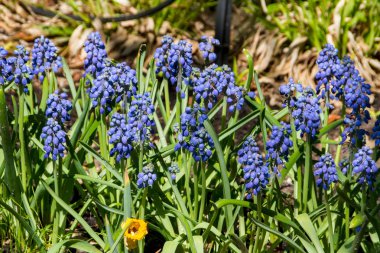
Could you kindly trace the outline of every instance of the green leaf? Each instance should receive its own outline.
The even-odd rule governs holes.
[[[309,237],[316,249],[318,253],[324,253],[323,247],[322,246],[319,240],[318,235],[312,222],[310,218],[307,213],[302,213],[296,217],[296,219],[300,225]]]
[[[65,59],[63,57],[62,60],[62,64],[63,72],[69,85],[70,91],[71,93],[73,98],[76,98],[77,96],[76,88],[68,66]],[[82,111],[79,103],[75,103],[75,108],[78,116],[82,114]]]
[[[196,249],[196,252],[199,253],[203,253],[204,251],[203,237],[200,235],[195,235],[197,236],[193,236]]]
[[[219,163],[220,167],[223,189],[223,197],[226,199],[231,199],[231,195],[230,186],[227,169],[225,163],[223,150],[220,143],[217,135],[212,125],[209,120],[204,121],[204,125],[207,131],[210,135],[213,140]],[[227,227],[229,227],[231,222],[232,222],[232,210],[231,206],[226,208],[227,218]]]
[[[179,242],[177,241],[168,241],[166,242],[165,242],[164,246],[161,252],[164,253],[175,253],[177,249],[178,245],[179,247]]]
[[[277,231],[272,229],[268,226],[267,225],[260,222],[252,218],[251,217],[252,222],[258,226],[259,227],[260,227],[268,232],[273,234],[280,238],[289,243],[289,246],[291,246],[299,252],[307,253],[297,244],[297,243],[288,237],[281,233]]]
[[[98,243],[101,248],[104,248],[105,244],[104,242],[98,235],[82,217],[73,209],[68,205],[65,202],[65,201],[58,197],[52,189],[42,180],[41,182],[49,193],[56,201],[59,205],[74,217],[82,226],[91,237]]]
[[[351,236],[351,237],[347,239],[344,243],[339,249],[337,252],[338,253],[350,253],[353,251],[351,250],[353,242],[355,238],[355,236]]]
[[[63,246],[70,248],[74,248],[81,251],[93,253],[99,253],[103,252],[99,250],[88,242],[76,239],[67,239],[69,240],[64,240],[59,242],[59,243],[54,244],[48,251],[48,253],[58,253]]]

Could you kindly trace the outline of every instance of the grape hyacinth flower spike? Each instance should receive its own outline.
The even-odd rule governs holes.
[[[190,151],[195,161],[201,161],[205,162],[211,157],[214,147],[214,143],[211,137],[206,130],[203,124],[203,122],[207,119],[207,115],[204,108],[199,106],[200,105],[195,104],[193,108],[189,107],[186,108],[184,113],[181,116],[180,122],[181,122],[180,130],[178,134],[178,142],[175,147],[175,151],[179,150],[180,148],[184,148]]]
[[[299,83],[295,83],[293,78],[289,78],[289,82],[286,84],[282,84],[279,89],[280,94],[285,98],[284,100],[283,107],[284,107],[288,106],[290,110],[295,106],[295,102],[297,101],[295,94],[297,92],[301,93],[303,92],[303,88],[301,84]]]
[[[199,44],[199,48],[202,54],[202,56],[206,62],[207,63],[211,63],[215,61],[217,56],[216,55],[214,52],[214,46],[218,46],[220,45],[220,41],[219,40],[212,37],[205,36],[203,35],[200,40]]]
[[[266,148],[267,152],[266,159],[268,164],[273,170],[275,174],[279,175],[279,167],[284,164],[284,161],[288,161],[289,151],[293,146],[293,142],[290,138],[291,132],[291,128],[289,124],[281,122],[281,126],[273,126],[272,131],[270,138],[267,142]]]
[[[338,178],[336,166],[333,158],[331,154],[327,153],[328,154],[322,155],[320,159],[314,166],[315,170],[314,169],[314,174],[317,178],[316,182],[317,186],[321,187],[325,190],[327,190],[331,184],[337,182]]]
[[[70,120],[70,111],[72,108],[71,102],[67,98],[66,92],[61,94],[57,91],[50,95],[47,101],[46,117],[48,118],[45,126],[43,127],[41,137],[44,141],[45,158],[47,158],[51,155],[52,159],[55,161],[60,157],[64,157],[66,138],[66,133],[63,128],[63,123]]]
[[[25,93],[27,93],[28,89],[27,85],[31,82],[31,80],[33,77],[33,72],[29,66],[28,65],[30,58],[30,54],[22,45],[18,45],[15,50],[14,53],[15,56],[11,57],[8,58],[8,70],[10,71],[7,76],[8,76],[8,81],[14,81],[17,85],[22,86]]]
[[[269,170],[266,164],[264,163],[263,158],[255,141],[250,135],[243,143],[237,154],[238,156],[238,162],[242,165],[244,176],[245,186],[247,193],[246,199],[252,199],[254,195],[256,195],[266,188],[270,177]]]
[[[85,43],[84,44],[84,49],[87,54],[84,62],[85,74],[90,74],[95,78],[101,73],[106,66],[107,54],[106,50],[105,49],[105,45],[102,40],[102,38],[99,32],[92,32],[88,37]]]
[[[192,72],[192,65],[193,61],[192,56],[192,45],[185,40],[181,40],[177,43],[174,43],[172,36],[165,35],[162,40],[162,46],[156,49],[154,56],[157,69],[156,68],[156,72],[159,76],[160,74],[169,81],[169,83],[173,85],[177,84],[177,93],[180,92],[180,84],[177,83],[179,77],[179,73],[181,69],[181,74],[180,78],[189,78]]]
[[[34,40],[34,46],[32,50],[32,65],[34,74],[39,76],[39,80],[42,82],[45,76],[46,72],[51,70],[56,73],[62,66],[62,61],[61,57],[57,55],[57,49],[55,45],[48,39],[42,36]]]
[[[365,186],[366,185],[372,187],[375,182],[378,171],[378,169],[375,162],[372,158],[371,156],[373,151],[369,148],[369,147],[365,146],[358,150],[358,152],[354,155],[354,159],[352,163],[353,167],[352,175],[355,176],[357,175],[359,177],[357,179],[358,183]]]
[[[376,146],[380,146],[380,119],[378,119],[375,123],[375,125],[373,129],[373,132],[371,136],[372,139],[375,140],[375,144]]]
[[[68,96],[65,92],[60,93],[57,89],[53,94],[50,94],[47,100],[47,108],[45,114],[47,118],[52,118],[63,123],[70,120],[70,112],[72,108],[72,103],[68,100]]]
[[[178,171],[180,171],[177,163],[173,163],[168,169],[169,172],[171,176],[171,178],[174,182],[176,179],[176,174],[180,172]]]
[[[138,188],[145,188],[149,186],[152,187],[154,182],[157,178],[157,176],[154,172],[154,168],[152,164],[149,164],[142,169],[142,172],[139,173],[137,177],[137,184]]]
[[[110,151],[110,156],[116,156],[116,161],[119,162],[124,158],[129,158],[131,153],[133,149],[133,133],[131,127],[126,122],[125,115],[117,113],[113,113],[110,124],[110,128],[108,132],[109,138],[109,143],[113,145],[112,149]]]

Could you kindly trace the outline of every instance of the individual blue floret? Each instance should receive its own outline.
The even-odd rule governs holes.
[[[180,86],[177,82],[180,69],[181,67],[182,77],[185,78],[189,78],[192,72],[192,62],[193,64],[192,55],[192,45],[185,40],[181,40],[177,43],[173,43],[173,38],[167,35],[162,38],[162,46],[156,49],[154,56],[157,69],[156,70],[156,74],[162,74],[172,85],[177,84],[177,93],[180,92]]]
[[[376,146],[380,146],[380,119],[378,119],[375,123],[375,125],[372,132],[371,138],[374,140],[375,140],[375,144]]]
[[[176,152],[179,148],[184,148],[190,151],[195,161],[201,161],[205,162],[211,157],[214,147],[214,143],[211,137],[206,130],[203,123],[207,118],[204,107],[199,107],[196,103],[193,108],[187,107],[184,112],[181,116],[181,124],[180,131],[178,134],[178,142],[175,147]]]
[[[110,128],[108,132],[109,138],[109,143],[113,145],[112,149],[110,151],[110,156],[116,156],[116,162],[120,162],[121,159],[125,158],[129,158],[131,153],[133,149],[133,132],[130,126],[126,122],[125,115],[117,113],[113,113],[110,124]]]
[[[314,174],[317,178],[316,180],[317,186],[321,187],[325,190],[327,190],[331,184],[332,183],[334,183],[338,181],[338,177],[335,163],[333,158],[331,154],[327,153],[328,154],[322,155],[320,159],[314,166],[315,170],[314,169]]]
[[[53,43],[48,39],[42,36],[34,40],[34,46],[32,50],[32,66],[34,74],[39,76],[39,80],[42,82],[45,76],[45,72],[52,70],[56,73],[62,66],[62,62],[61,57],[57,55],[57,49]]]
[[[283,165],[284,161],[288,161],[289,151],[293,146],[293,142],[290,138],[291,134],[291,128],[289,124],[281,122],[281,126],[273,126],[272,131],[270,138],[267,142],[266,148],[267,150],[266,161],[267,159],[268,164],[273,170],[276,175],[280,171],[278,170],[279,166]]]
[[[353,167],[352,175],[354,176],[358,176],[357,180],[359,184],[364,185],[372,186],[375,182],[377,173],[378,173],[378,169],[375,162],[371,157],[372,153],[372,151],[369,147],[365,146],[358,150],[358,152],[354,155],[354,159],[352,163]]]
[[[206,63],[211,63],[215,61],[217,57],[215,53],[214,52],[214,46],[219,46],[220,44],[219,40],[212,37],[204,36],[202,36],[199,44],[199,48],[202,53],[202,57],[205,59]]]
[[[252,199],[254,195],[256,195],[263,190],[264,190],[269,182],[270,175],[269,170],[266,164],[264,163],[263,158],[255,141],[250,135],[243,143],[237,154],[238,156],[238,161],[242,166],[245,182],[245,186],[247,193],[246,199]]]
[[[46,160],[50,155],[55,162],[59,157],[64,157],[64,153],[66,149],[64,145],[65,145],[66,139],[66,135],[65,131],[63,131],[61,126],[60,123],[52,118],[49,118],[45,125],[42,129],[41,137],[44,141],[44,149],[45,153],[44,157]]]
[[[315,96],[313,90],[310,88],[306,88],[300,96],[295,100],[294,107],[292,111],[292,116],[294,119],[295,126],[297,131],[301,131],[302,135],[307,134],[314,138],[318,131],[320,124],[320,117],[321,109],[318,100]]]
[[[47,105],[45,114],[47,118],[52,118],[55,120],[63,123],[70,120],[70,112],[72,108],[72,103],[68,100],[68,96],[65,92],[60,93],[57,89],[53,94],[50,94],[48,98],[46,103]]]
[[[85,74],[90,74],[94,77],[96,78],[103,70],[106,66],[107,54],[105,47],[105,45],[102,40],[101,36],[99,32],[92,32],[88,37],[84,45],[84,49],[87,54],[86,58],[84,62]]]
[[[137,184],[138,188],[145,188],[149,186],[152,187],[154,182],[157,178],[157,176],[154,172],[154,168],[152,164],[148,164],[147,166],[143,167],[143,168],[142,172],[139,173],[137,177]]]
[[[173,163],[168,169],[169,172],[171,176],[171,178],[174,182],[176,179],[177,172],[178,174],[180,171],[177,163]]]
[[[152,128],[156,125],[153,119],[153,115],[155,110],[149,92],[144,93],[136,95],[132,101],[128,113],[128,124],[133,134],[133,141],[138,144],[143,144],[147,141],[149,141],[150,137],[153,132]]]

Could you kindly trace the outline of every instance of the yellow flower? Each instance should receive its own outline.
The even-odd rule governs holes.
[[[125,229],[124,237],[124,241],[128,249],[135,249],[137,246],[137,241],[142,240],[148,232],[147,229],[147,224],[144,220],[129,218],[124,222],[123,222],[121,226],[124,231]]]

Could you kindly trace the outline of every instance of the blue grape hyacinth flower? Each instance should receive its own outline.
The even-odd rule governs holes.
[[[217,57],[215,53],[214,52],[214,46],[218,46],[220,45],[220,41],[217,39],[203,35],[200,40],[199,44],[199,48],[202,53],[202,56],[206,62],[207,63],[211,63],[215,61]]]
[[[62,66],[62,61],[61,57],[57,55],[57,49],[55,45],[47,38],[42,36],[34,40],[34,45],[32,51],[32,66],[34,74],[39,76],[39,80],[42,82],[45,76],[46,72],[51,70],[57,72]]]
[[[282,165],[288,160],[289,150],[293,147],[293,143],[290,138],[291,134],[291,128],[289,124],[281,122],[281,126],[273,126],[272,131],[270,138],[267,142],[266,148],[267,152],[266,159],[269,167],[272,167],[275,174],[279,174],[278,168]]]
[[[7,57],[8,53],[4,48],[0,47],[0,84],[3,85],[8,84],[13,81],[14,77],[13,72],[13,64],[9,61]]]
[[[55,161],[60,157],[64,157],[66,138],[66,134],[59,122],[53,119],[54,118],[49,118],[46,124],[42,129],[41,137],[44,141],[44,149],[45,153],[44,157],[45,159],[51,156],[51,158]]]
[[[18,45],[15,50],[14,53],[15,56],[11,57],[9,57],[7,61],[9,73],[8,72],[7,79],[9,81],[13,81],[18,85],[22,85],[24,92],[28,93],[28,89],[27,86],[31,81],[33,77],[33,72],[29,66],[28,65],[30,58],[30,54],[22,45]]]
[[[375,162],[372,158],[371,156],[373,152],[369,147],[365,146],[358,150],[358,152],[354,155],[354,159],[352,163],[353,167],[352,175],[354,176],[358,176],[357,180],[359,184],[363,185],[367,185],[371,187],[375,183],[377,174],[378,173],[378,169]]]
[[[60,93],[57,89],[53,94],[50,94],[47,100],[47,108],[45,113],[46,117],[56,119],[54,120],[59,121],[63,123],[70,120],[70,112],[72,108],[72,103],[68,100],[68,96],[65,92]]]
[[[186,108],[184,113],[181,115],[181,119],[180,130],[178,134],[178,142],[175,147],[176,152],[179,148],[184,148],[190,151],[195,161],[201,161],[205,162],[211,157],[214,147],[214,143],[211,137],[208,133],[203,124],[206,119],[207,119],[207,115],[204,108],[199,106],[200,105],[195,104],[193,108],[189,107]]]
[[[138,188],[145,188],[149,186],[152,187],[157,178],[157,176],[154,172],[154,168],[152,164],[148,164],[147,166],[143,167],[142,172],[139,173],[137,177],[137,184]]]
[[[177,163],[173,163],[168,169],[169,172],[171,176],[171,178],[174,182],[176,180],[176,176],[180,171]]]
[[[340,86],[339,82],[343,73],[343,68],[341,64],[340,60],[338,56],[338,50],[334,46],[330,44],[326,44],[325,46],[319,54],[316,62],[318,66],[318,71],[316,74],[317,85],[316,90],[319,97],[325,99],[326,97],[326,92],[330,93],[329,94],[329,99],[332,100],[336,98],[333,94],[341,92],[339,91],[341,90],[336,88]],[[325,105],[332,109],[333,107],[329,102]]]
[[[244,176],[245,182],[245,186],[247,193],[246,199],[251,199],[260,192],[265,189],[269,181],[270,176],[268,167],[264,162],[263,158],[255,141],[250,135],[243,143],[241,147],[237,152],[238,158],[238,162],[242,165]]]
[[[92,32],[88,37],[85,43],[84,44],[84,49],[87,54],[84,62],[85,74],[90,74],[94,77],[96,78],[103,70],[106,66],[107,54],[105,47],[105,45],[102,40],[102,38],[99,32]]]
[[[149,92],[145,93],[136,95],[132,101],[128,113],[128,124],[133,134],[133,141],[137,144],[143,144],[150,139],[150,137],[153,132],[153,127],[156,125],[153,119],[153,115],[155,110]]]
[[[380,146],[380,119],[378,119],[375,123],[371,137],[374,141],[375,139],[375,144],[376,146]]]
[[[333,158],[331,154],[327,153],[328,154],[322,155],[320,159],[314,166],[315,170],[314,169],[314,174],[317,178],[316,182],[317,186],[321,187],[325,190],[327,190],[331,184],[337,182],[338,178],[336,166]]]
[[[287,84],[283,84],[279,87],[279,91],[280,93],[284,98],[283,108],[284,107],[288,106],[290,110],[291,109],[295,106],[296,98],[296,92],[302,93],[303,92],[303,88],[301,84],[299,83],[295,83],[293,78],[289,78],[289,80]]]
[[[109,138],[109,143],[113,145],[110,151],[110,156],[116,156],[116,161],[119,162],[124,158],[129,158],[131,153],[133,150],[133,133],[130,125],[127,124],[125,117],[125,115],[117,113],[113,113],[110,124],[110,128],[108,132]]]
[[[310,88],[306,88],[301,95],[296,99],[292,113],[292,118],[293,116],[296,129],[297,131],[301,131],[302,135],[307,134],[312,137],[315,137],[318,131],[321,122],[320,118],[321,110],[318,99],[316,98],[312,89]]]
[[[156,49],[154,56],[157,69],[156,70],[156,74],[161,74],[173,85],[177,84],[177,92],[180,92],[180,88],[177,83],[179,72],[181,67],[182,76],[180,77],[187,78],[191,76],[192,70],[192,65],[193,61],[192,56],[192,45],[185,40],[181,40],[176,44],[171,36],[165,35],[162,40],[162,46]]]

